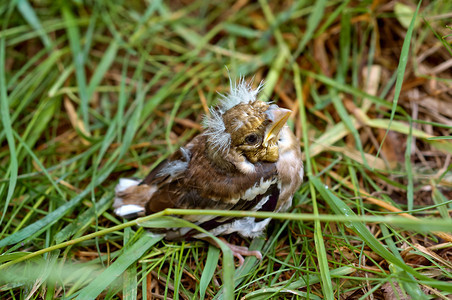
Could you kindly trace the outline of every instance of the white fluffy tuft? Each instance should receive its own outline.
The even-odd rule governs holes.
[[[188,168],[189,162],[191,158],[191,151],[183,147],[181,147],[180,150],[182,154],[183,158],[184,159],[169,162],[167,166],[160,171],[157,175],[158,177],[161,176],[169,176],[173,177],[183,172]]]
[[[208,137],[208,142],[218,151],[222,152],[229,148],[231,142],[231,138],[229,133],[225,132],[225,126],[224,122],[222,118],[222,115],[218,110],[210,108],[211,117],[206,116],[204,120],[204,125],[207,130],[203,133]]]
[[[253,81],[247,82],[245,81],[244,77],[240,77],[239,82],[233,82],[230,77],[230,92],[225,95],[220,93],[220,102],[218,108],[222,114],[237,105],[242,104],[249,104],[257,100],[257,96],[264,86],[262,81],[256,89],[253,89],[252,86]]]
[[[116,193],[121,192],[132,186],[135,186],[139,184],[140,182],[140,181],[128,178],[121,178],[120,180],[119,178],[119,183],[116,185],[115,190]]]
[[[130,204],[128,205],[123,205],[119,207],[114,210],[115,214],[122,217],[122,216],[126,216],[134,214],[142,213],[145,211],[144,208],[144,207],[138,205]]]

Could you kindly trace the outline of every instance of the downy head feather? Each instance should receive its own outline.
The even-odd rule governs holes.
[[[225,132],[226,128],[222,117],[225,112],[239,104],[249,104],[257,100],[257,96],[264,86],[262,81],[256,89],[252,88],[252,81],[248,82],[247,83],[242,75],[237,83],[230,78],[230,90],[228,94],[220,94],[219,102],[217,106],[209,108],[210,116],[205,116],[203,124],[205,129],[204,134],[208,137],[208,141],[216,151],[226,151],[229,149],[231,142],[231,138],[229,133]]]

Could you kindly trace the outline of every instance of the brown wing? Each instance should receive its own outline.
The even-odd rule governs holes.
[[[256,172],[249,174],[244,174],[237,171],[225,172],[215,166],[205,155],[205,137],[200,135],[184,148],[178,151],[166,161],[162,163],[143,180],[142,184],[158,187],[146,206],[146,214],[154,213],[169,208],[230,209],[234,207],[238,209],[251,209],[254,202],[240,199],[244,192],[263,180],[269,180],[277,175],[275,163],[256,163]]]
[[[163,161],[152,171],[145,178],[139,185],[153,186],[156,190],[146,205],[146,213],[151,214],[169,208],[176,208],[176,204],[182,191],[180,185],[180,183],[184,181],[184,174],[189,164],[191,156],[191,153],[189,149],[191,144],[190,144],[185,148],[181,148],[173,154],[167,159]]]

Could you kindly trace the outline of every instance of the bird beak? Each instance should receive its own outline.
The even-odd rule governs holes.
[[[272,122],[268,126],[265,135],[263,143],[264,146],[267,146],[270,140],[278,137],[280,131],[286,123],[291,114],[291,110],[281,108],[275,105],[271,105],[266,112],[268,119]]]

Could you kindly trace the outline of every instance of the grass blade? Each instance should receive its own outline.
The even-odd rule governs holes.
[[[223,281],[224,299],[229,300],[233,300],[234,288],[234,279],[233,281],[234,269],[233,258],[231,250],[219,239],[200,227],[192,223],[182,219],[171,217],[159,217],[154,219],[137,223],[140,225],[147,228],[167,228],[182,227],[193,228],[201,232],[206,234],[216,242],[220,247],[223,253]]]
[[[400,280],[400,281],[406,292],[414,299],[429,299],[422,291],[420,287],[416,282],[412,274],[409,274],[405,271],[396,266],[390,269],[394,270],[395,268],[394,277],[404,278]],[[394,256],[402,263],[404,262],[387,228],[383,223],[380,226],[384,237],[385,236],[386,243]]]
[[[46,33],[42,25],[33,8],[27,0],[18,0],[16,5],[19,10],[23,16],[32,27],[38,32],[40,36],[42,41],[46,48],[50,48],[52,46],[52,42],[48,35]]]
[[[307,44],[312,38],[317,27],[324,15],[324,12],[327,2],[326,0],[320,0],[316,1],[311,13],[308,19],[307,24],[306,32],[304,33],[303,37],[299,43],[297,48],[293,55],[294,58],[297,58],[304,50]]]
[[[410,121],[410,130],[407,139],[406,143],[405,160],[405,167],[407,174],[408,183],[407,184],[407,201],[408,211],[409,211],[413,210],[414,206],[414,201],[413,170],[411,161],[412,149],[412,125],[413,125]]]
[[[211,280],[218,265],[220,250],[216,247],[212,245],[209,245],[209,247],[204,269],[200,280],[200,292],[199,290],[200,295],[200,299],[204,299],[207,288]]]
[[[124,273],[128,267],[139,259],[146,251],[163,238],[162,236],[145,233],[132,245],[128,245],[124,247],[122,255],[119,256],[117,260],[96,278],[87,286],[83,288],[76,298],[81,300],[86,299],[95,299],[103,291],[116,281]]]
[[[432,280],[428,277],[419,273],[404,263],[400,261],[379,242],[369,231],[364,225],[363,223],[356,223],[354,222],[349,224],[363,240],[370,247],[386,260],[403,270],[419,279],[429,283],[432,286],[436,286],[444,289],[446,287],[441,282]],[[346,216],[355,216],[355,213],[344,203],[321,183],[319,179],[315,177],[310,177],[310,182],[312,182],[316,189],[334,210],[338,214],[343,214]],[[452,291],[452,286],[446,289]]]
[[[334,295],[328,262],[323,236],[323,229],[319,221],[315,221],[314,226],[314,237],[316,252],[317,252],[319,269],[321,280],[322,289],[325,299],[334,299]],[[314,185],[310,183],[310,188],[312,199],[314,215],[318,216],[319,215],[316,195]]]
[[[5,42],[4,38],[0,38],[0,109],[0,113],[4,131],[6,135],[9,151],[10,162],[7,173],[5,178],[8,178],[8,191],[4,203],[2,215],[0,219],[0,224],[2,223],[6,213],[6,211],[11,200],[17,183],[18,171],[18,161],[12,126],[9,111],[9,103],[7,93],[7,87],[5,75]],[[2,197],[5,185],[0,186],[0,197]]]
[[[95,90],[104,77],[106,72],[107,72],[116,57],[117,52],[119,48],[118,42],[113,41],[109,46],[102,57],[102,59],[96,69],[93,75],[87,88],[86,97],[90,100]]]
[[[408,61],[410,47],[412,34],[416,23],[415,23],[422,1],[423,0],[419,1],[419,2],[406,33],[401,52],[399,63],[397,70],[397,79],[396,79],[394,95],[389,123],[388,127],[379,148],[377,154],[377,158],[388,133],[391,126],[391,123],[394,118],[400,93],[401,91],[404,78],[406,66]]]
[[[76,20],[69,7],[70,3],[68,2],[63,2],[62,12],[66,25],[67,34],[69,39],[71,49],[73,56],[73,63],[74,63],[79,95],[81,100],[81,108],[82,118],[85,129],[89,132],[88,112],[89,100],[87,89],[87,83],[85,71],[85,63],[81,43],[80,45],[81,40],[79,31]]]
[[[0,248],[9,245],[17,244],[39,232],[45,227],[49,226],[56,223],[59,219],[63,217],[67,212],[78,204],[83,198],[87,196],[91,189],[86,189],[75,197],[65,204],[60,206],[56,209],[47,215],[43,218],[31,224],[17,232],[12,234],[9,236],[0,240]]]

